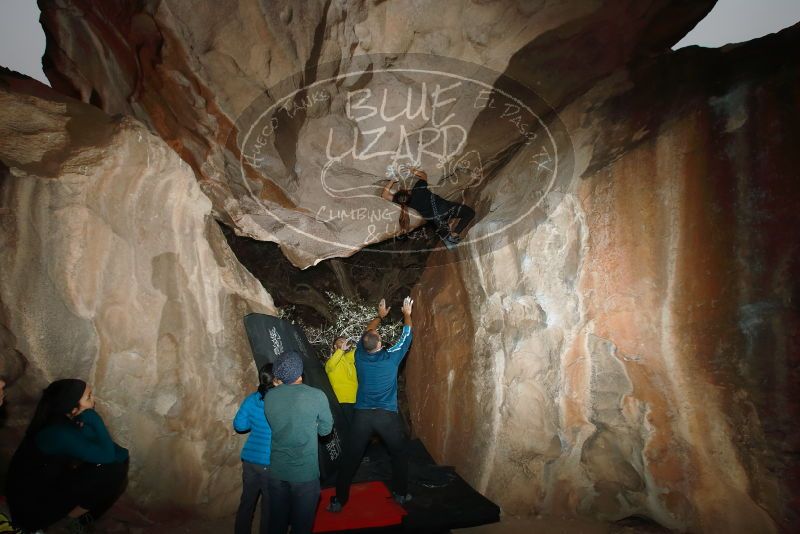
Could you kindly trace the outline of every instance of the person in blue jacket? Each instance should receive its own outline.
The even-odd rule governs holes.
[[[258,499],[261,494],[261,511],[260,534],[268,533],[269,517],[269,497],[268,488],[272,433],[264,412],[264,397],[267,391],[274,387],[273,364],[268,362],[260,369],[258,390],[245,398],[238,410],[233,421],[233,428],[240,433],[250,433],[241,451],[243,488],[235,523],[235,534],[250,534],[253,518]]]
[[[16,451],[9,467],[7,487],[7,500],[15,528],[31,531],[42,530],[69,515],[72,532],[83,532],[98,517],[110,508],[124,490],[127,482],[129,452],[113,441],[101,417],[94,409],[95,403],[91,386],[79,379],[63,379],[51,383],[44,391],[22,442]]]

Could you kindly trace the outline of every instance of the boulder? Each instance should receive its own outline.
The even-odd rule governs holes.
[[[277,243],[294,265],[305,268],[327,258],[347,256],[397,233],[397,208],[377,197],[386,167],[398,158],[389,154],[407,137],[413,146],[425,134],[444,136],[443,120],[437,123],[434,110],[439,108],[440,118],[455,114],[449,125],[480,149],[481,165],[488,177],[492,161],[514,147],[519,134],[501,127],[507,121],[482,116],[479,128],[471,128],[480,112],[461,86],[438,98],[433,94],[437,83],[444,89],[457,81],[452,75],[436,78],[407,68],[425,69],[478,79],[489,88],[501,72],[528,85],[553,107],[635,57],[666,50],[710,10],[715,1],[679,2],[656,0],[612,4],[585,0],[552,3],[530,0],[385,2],[264,2],[255,0],[190,3],[179,0],[133,3],[124,1],[39,0],[48,41],[44,69],[55,88],[112,113],[125,113],[137,117],[168,143],[194,169],[214,207],[215,216],[243,236]],[[390,117],[408,100],[425,113],[388,121],[379,116],[367,120],[365,106],[378,107],[384,91],[394,99]],[[445,146],[432,155],[415,152],[409,159],[429,170],[458,163]],[[335,157],[357,146],[360,157]],[[454,194],[469,186],[463,183],[444,188]],[[419,85],[427,80],[432,91],[419,92]],[[356,110],[368,94],[373,102]],[[376,139],[380,127],[388,127],[381,139]]]
[[[416,289],[415,332],[406,377],[413,427],[439,461],[449,463],[511,514],[583,514],[608,520],[645,516],[672,530],[699,532],[776,532],[798,526],[795,452],[800,444],[796,424],[800,316],[793,301],[797,294],[800,190],[796,178],[800,157],[792,145],[799,131],[797,64],[782,53],[800,45],[800,25],[751,43],[714,50],[692,48],[642,62],[605,78],[559,112],[572,140],[574,172],[569,181],[543,196],[540,223],[501,246],[477,245],[480,237],[493,231],[491,216],[483,219],[469,232],[473,245],[459,252],[461,262],[429,267]],[[510,207],[528,182],[529,154],[523,149],[493,179],[507,186],[485,191],[481,202]]]
[[[715,50],[668,51],[715,2],[566,2],[462,1],[289,3],[251,0],[207,3],[40,0],[48,41],[44,69],[56,89],[109,112],[138,117],[194,170],[214,216],[240,235],[275,242],[294,265],[305,268],[330,258],[349,256],[397,232],[397,207],[378,198],[386,165],[398,162],[398,152],[375,155],[366,150],[381,132],[381,151],[428,130],[441,137],[448,123],[434,118],[455,115],[462,138],[443,140],[438,154],[416,152],[407,160],[425,167],[444,196],[469,202],[479,214],[466,242],[454,252],[433,251],[416,289],[415,339],[405,372],[413,427],[439,461],[450,464],[510,514],[587,515],[611,521],[637,515],[679,531],[748,533],[797,530],[797,381],[797,204],[797,63],[786,51],[798,49],[798,27],[752,43]],[[451,102],[443,93],[455,74],[468,81]],[[523,85],[536,94],[515,103],[511,97]],[[397,113],[414,103],[398,122],[378,115]],[[196,381],[197,361],[192,370],[175,379]],[[425,64],[438,78],[410,69]],[[54,313],[46,303],[38,304],[39,313]],[[180,277],[160,287],[183,286]],[[528,120],[516,113],[530,104]],[[391,105],[380,110],[384,93]]]
[[[131,450],[129,495],[142,506],[197,509],[212,515],[231,512],[240,494],[240,438],[232,430],[232,419],[241,399],[258,385],[242,319],[248,312],[276,313],[271,299],[260,283],[237,262],[211,212],[211,203],[201,191],[190,167],[164,142],[132,117],[108,115],[95,107],[63,96],[31,80],[5,70],[0,77],[0,272],[0,352],[3,356],[1,372],[14,380],[8,391],[9,422],[2,430],[4,464],[18,442],[44,387],[53,379],[79,377],[94,385],[98,408],[116,441]]]

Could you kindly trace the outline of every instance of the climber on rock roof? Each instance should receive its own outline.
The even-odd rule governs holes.
[[[420,214],[426,221],[433,222],[437,229],[437,233],[448,247],[457,245],[461,241],[462,233],[476,215],[471,207],[445,199],[431,191],[428,186],[428,177],[425,171],[412,167],[407,172],[417,178],[411,189],[399,189],[393,193],[394,186],[399,183],[399,179],[390,179],[380,195],[384,199],[401,205],[400,226],[404,233],[409,231],[410,223],[408,208],[412,208]],[[406,168],[401,168],[402,173]]]

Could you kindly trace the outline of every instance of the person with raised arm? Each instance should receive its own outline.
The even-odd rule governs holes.
[[[325,363],[325,370],[348,425],[352,423],[354,405],[358,386],[357,372],[355,366],[355,346],[351,345],[345,337],[337,337],[334,343],[334,351]]]
[[[384,347],[378,328],[381,321],[389,312],[384,299],[379,302],[376,316],[368,325],[356,347],[355,362],[359,382],[351,430],[337,478],[336,493],[329,503],[328,511],[339,512],[348,502],[351,483],[371,436],[378,433],[390,452],[392,467],[392,477],[391,490],[395,501],[402,505],[412,498],[407,492],[408,482],[408,465],[407,452],[408,442],[403,421],[398,411],[397,394],[397,378],[399,366],[407,353],[412,339],[412,315],[413,299],[405,297],[402,307],[404,323],[399,340],[390,347]]]
[[[462,233],[476,215],[472,207],[445,199],[431,191],[428,186],[428,174],[423,170],[411,167],[407,172],[417,178],[411,189],[400,189],[393,193],[392,190],[399,180],[391,178],[382,191],[381,198],[401,205],[400,225],[402,232],[407,233],[410,228],[410,220],[408,208],[412,208],[420,214],[426,221],[433,222],[437,229],[437,234],[449,248],[457,245],[462,239]]]

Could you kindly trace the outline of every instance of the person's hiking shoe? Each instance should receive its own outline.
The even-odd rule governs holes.
[[[407,493],[405,495],[401,495],[397,493],[393,492],[392,493],[392,497],[394,501],[398,504],[402,506],[412,500],[412,498],[411,494]]]
[[[461,237],[449,235],[442,239],[443,242],[448,249],[452,249],[456,248],[461,241]]]
[[[341,502],[339,502],[335,496],[331,496],[329,504],[326,509],[329,512],[336,513],[341,512],[343,506]]]

